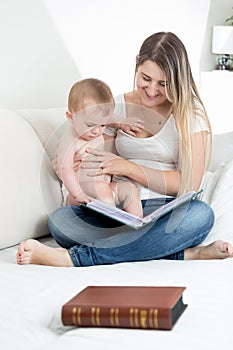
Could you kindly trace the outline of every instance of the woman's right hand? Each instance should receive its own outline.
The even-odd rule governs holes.
[[[110,152],[99,151],[92,149],[87,149],[87,151],[86,151],[88,155],[86,157],[82,159],[82,163],[81,167],[86,169],[90,169],[90,173],[87,175],[92,176],[97,176],[107,174],[105,175],[110,175],[127,176],[127,170],[131,162],[128,161]]]
[[[73,159],[73,168],[76,173],[80,168],[82,163],[82,159],[83,153],[81,156],[78,150],[77,152],[75,152]]]

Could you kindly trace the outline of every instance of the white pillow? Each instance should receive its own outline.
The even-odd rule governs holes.
[[[227,133],[221,134],[217,134],[213,135],[213,142],[212,157],[210,167],[209,169],[211,172],[216,170],[217,169],[222,165],[226,164],[228,162],[232,159],[233,159],[233,131]]]
[[[232,211],[233,189],[233,159],[226,164],[222,166],[212,173],[207,173],[205,180],[203,183],[204,193],[202,200],[206,201],[213,209],[215,214],[215,222],[213,227],[211,231],[203,243],[206,245],[216,240],[221,239],[230,243],[233,244],[233,215]]]
[[[58,141],[62,133],[68,124],[66,118],[65,112],[65,108],[49,108],[47,109],[25,109],[17,110],[20,116],[24,118],[32,127],[36,133],[47,153],[50,160],[54,159],[54,157]]]
[[[61,205],[62,199],[59,184],[43,147],[32,127],[21,117],[12,111],[6,110],[0,110],[0,139],[1,167],[0,180],[1,178],[0,197],[1,223],[0,240],[0,249],[4,248],[17,244],[25,239],[38,237],[48,234],[49,230],[47,225],[48,215],[54,210]]]

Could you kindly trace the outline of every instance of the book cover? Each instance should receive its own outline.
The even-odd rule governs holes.
[[[111,206],[104,202],[97,200],[92,201],[87,204],[81,204],[80,206],[86,209],[89,209],[127,225],[135,229],[139,229],[143,226],[155,221],[164,215],[183,204],[187,203],[191,200],[198,198],[200,194],[203,190],[197,192],[193,191],[188,192],[181,196],[176,198],[173,200],[163,205],[148,215],[142,218],[140,218],[116,207]]]
[[[183,301],[183,293],[186,287],[168,286],[88,286],[69,301],[62,306],[62,321],[65,326],[90,327],[104,327],[129,328],[171,330],[187,306]]]

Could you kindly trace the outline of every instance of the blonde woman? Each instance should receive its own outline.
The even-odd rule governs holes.
[[[109,130],[105,139],[114,137],[117,154],[92,150],[88,151],[82,166],[90,171],[88,176],[96,176],[106,174],[127,178],[139,185],[144,215],[161,205],[190,190],[198,190],[208,163],[208,155],[211,149],[211,129],[208,118],[193,79],[185,47],[177,36],[169,32],[160,32],[152,35],[144,41],[136,58],[135,87],[133,91],[117,97],[115,111],[121,118],[140,117],[144,124],[144,130],[132,136],[121,131]],[[94,216],[79,207],[65,207],[57,209],[50,217],[49,222],[50,231],[62,248],[50,248],[34,240],[22,242],[17,255],[17,261],[21,264],[29,263],[59,266],[84,266],[156,259],[219,259],[233,256],[233,249],[230,243],[217,241],[207,246],[200,245],[210,231],[214,223],[214,213],[208,205],[200,200],[193,200],[187,206],[176,209],[162,217],[156,222],[136,231],[100,216]]]

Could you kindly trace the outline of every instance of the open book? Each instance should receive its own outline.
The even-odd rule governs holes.
[[[133,228],[138,229],[150,223],[155,221],[162,216],[166,214],[179,206],[192,200],[197,198],[203,190],[197,192],[193,191],[188,192],[181,196],[176,198],[168,203],[163,205],[148,215],[142,218],[140,218],[125,211],[107,204],[107,203],[97,200],[92,201],[87,204],[82,204],[79,206],[84,207],[102,214],[116,220]]]

